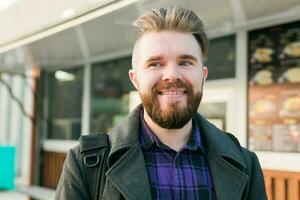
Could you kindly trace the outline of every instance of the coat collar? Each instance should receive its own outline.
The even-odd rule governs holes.
[[[111,150],[108,157],[108,163],[109,169],[106,174],[107,176],[107,183],[104,192],[104,196],[111,196],[112,187],[116,189],[127,199],[151,199],[151,195],[147,172],[143,155],[138,139],[139,125],[139,113],[142,108],[140,104],[137,108],[132,111],[124,121],[110,132]],[[248,176],[243,171],[246,166],[246,164],[241,152],[241,149],[230,137],[210,123],[199,114],[196,114],[196,121],[198,122],[207,152],[207,157],[209,166],[213,181],[216,194],[218,200],[233,199],[241,199],[242,193],[248,180]],[[111,199],[115,198],[107,198]]]

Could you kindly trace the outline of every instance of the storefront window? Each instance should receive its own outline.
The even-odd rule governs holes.
[[[300,22],[286,24],[272,27],[254,31],[249,33],[249,58],[248,62],[249,70],[249,93],[248,97],[249,105],[249,148],[256,150],[290,152],[300,152],[300,27]]]
[[[91,113],[90,128],[91,132],[99,132],[108,131],[119,122],[128,114],[129,110],[129,92],[135,90],[128,76],[128,71],[131,67],[131,58],[129,57],[123,59],[115,60],[103,63],[95,64],[92,68],[91,98],[91,107],[90,105]]]
[[[64,70],[58,70],[51,72],[43,72],[43,77],[44,82],[43,84],[45,89],[44,94],[47,100],[47,108],[44,110],[45,114],[47,123],[47,139],[77,140],[81,134],[81,125],[82,103],[82,97],[83,73],[83,69],[81,66],[80,68],[76,68]]]
[[[224,102],[204,102],[202,103],[201,103],[199,108],[198,111],[203,116],[210,122],[220,129],[222,130],[226,130],[226,103]]]
[[[213,39],[209,41],[209,45],[207,61],[205,63],[209,70],[208,80],[212,80],[230,78],[234,78],[235,76],[235,35],[230,35],[232,36],[229,36]]]

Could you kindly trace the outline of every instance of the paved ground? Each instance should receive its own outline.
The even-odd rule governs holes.
[[[27,200],[29,199],[27,195],[22,194],[12,191],[4,191],[0,190],[0,200]]]

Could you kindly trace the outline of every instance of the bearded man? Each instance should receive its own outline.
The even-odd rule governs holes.
[[[201,21],[192,10],[174,7],[169,9],[154,9],[140,16],[135,23],[140,30],[134,45],[132,57],[132,68],[129,72],[129,77],[141,97],[142,104],[132,111],[124,121],[109,133],[109,145],[98,145],[92,151],[98,155],[95,164],[88,164],[88,156],[83,152],[91,150],[91,146],[86,143],[71,150],[68,154],[57,191],[56,199],[170,199],[251,200],[266,200],[266,195],[262,171],[256,155],[242,147],[234,136],[218,129],[201,116],[197,111],[203,94],[203,86],[208,74],[208,68],[202,63],[207,53],[208,40]],[[93,173],[86,173],[85,165],[92,167],[100,165]],[[89,136],[94,139],[90,144],[101,143],[100,138]],[[103,154],[97,153],[101,147],[107,147]],[[90,183],[94,177],[98,180],[97,185]]]

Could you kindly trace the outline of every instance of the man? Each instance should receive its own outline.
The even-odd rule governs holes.
[[[140,95],[142,102],[123,122],[109,133],[110,145],[109,156],[105,158],[106,174],[101,176],[101,180],[105,178],[100,185],[103,189],[99,198],[108,199],[188,199],[249,200],[265,200],[266,196],[262,171],[255,154],[241,147],[235,137],[218,129],[203,118],[197,112],[203,93],[203,86],[208,74],[208,69],[203,64],[203,59],[207,52],[208,40],[201,21],[192,10],[179,8],[170,9],[153,9],[137,19],[136,24],[140,30],[134,46],[132,57],[132,68],[129,72],[130,79]],[[86,199],[93,198],[87,193],[91,186],[86,186],[89,178],[83,175],[82,163],[86,162],[82,155],[79,146],[69,152],[57,192],[57,199]]]

